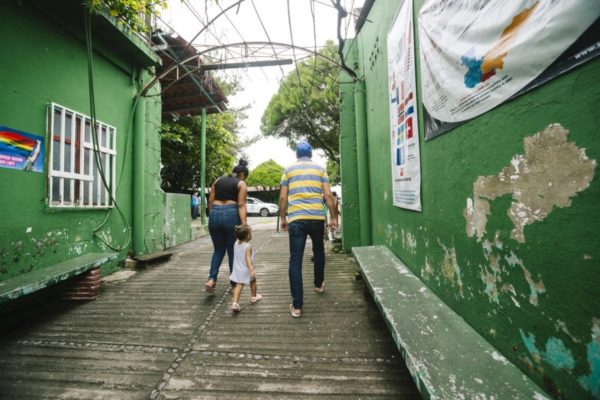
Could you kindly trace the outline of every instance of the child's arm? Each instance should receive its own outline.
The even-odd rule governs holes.
[[[251,276],[254,280],[256,277],[254,269],[254,266],[252,262],[252,246],[248,246],[246,249],[245,254],[246,264],[250,271]]]

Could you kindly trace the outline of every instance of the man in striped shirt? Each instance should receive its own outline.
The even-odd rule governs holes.
[[[307,141],[299,141],[296,151],[297,162],[285,169],[281,179],[279,207],[280,205],[281,229],[289,233],[290,254],[289,269],[290,288],[293,301],[289,308],[293,318],[301,317],[303,301],[302,262],[307,236],[311,238],[313,248],[314,276],[314,290],[318,293],[324,292],[324,280],[325,258],[323,241],[326,218],[323,202],[324,199],[331,214],[331,222],[327,228],[337,229],[337,214],[327,174],[324,168],[311,160],[312,154],[312,147]]]

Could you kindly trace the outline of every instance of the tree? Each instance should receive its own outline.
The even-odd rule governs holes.
[[[327,163],[326,168],[329,179],[331,185],[338,184],[341,182],[340,166],[339,162],[331,161],[333,160],[328,160]]]
[[[173,192],[187,193],[192,189],[197,189],[200,185],[200,141],[201,117],[184,116],[175,121],[165,121],[161,126],[161,158],[163,166],[161,170],[162,186],[163,190]],[[235,154],[246,144],[240,141],[236,134],[240,129],[241,125],[246,118],[246,106],[238,109],[232,109],[225,113],[207,115],[206,128],[206,185],[210,186],[218,177],[231,172],[235,163]],[[226,96],[234,94],[241,89],[239,79],[225,79],[215,76],[217,83]]]
[[[255,169],[251,171],[247,180],[247,184],[250,186],[255,186],[270,189],[278,187],[284,170],[284,168],[271,159],[258,165]]]
[[[162,187],[165,191],[185,193],[194,188],[198,188],[200,183],[200,137],[201,121],[200,117],[185,116],[173,121],[164,122],[161,127],[161,157],[163,165],[161,171]],[[235,161],[235,154],[237,150],[237,140],[234,134],[236,123],[236,117],[234,113],[208,114],[206,124],[206,184],[210,186],[216,178],[232,171]]]
[[[338,67],[325,59],[318,57],[298,63],[297,68],[284,79],[277,92],[272,98],[261,120],[261,130],[265,135],[286,138],[291,148],[301,139],[308,139],[315,149],[322,149],[330,160],[339,163],[339,98]],[[328,41],[323,49],[318,52],[333,60],[338,60],[337,48],[332,41]]]

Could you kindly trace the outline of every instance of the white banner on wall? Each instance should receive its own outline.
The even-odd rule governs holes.
[[[393,205],[399,207],[417,211],[421,211],[421,196],[420,153],[417,108],[413,24],[413,11],[412,0],[405,0],[388,34],[387,40],[388,60],[388,77],[390,108],[390,129],[392,173]]]
[[[442,124],[456,124],[481,115],[509,99],[535,80],[571,48],[575,47],[573,57],[555,71],[549,71],[549,79],[576,65],[598,50],[600,43],[592,28],[600,15],[600,0],[495,0],[483,1],[461,0],[427,0],[419,12],[419,29],[422,93],[422,99],[426,112],[426,121],[433,120],[438,126],[426,122],[425,136],[428,140],[438,134],[432,131],[444,131]]]

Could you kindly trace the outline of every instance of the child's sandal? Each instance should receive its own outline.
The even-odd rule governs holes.
[[[232,303],[230,309],[233,313],[237,313],[241,311],[241,309],[238,303]]]
[[[253,304],[259,301],[263,298],[261,294],[257,294],[257,295],[250,298],[250,302]]]

